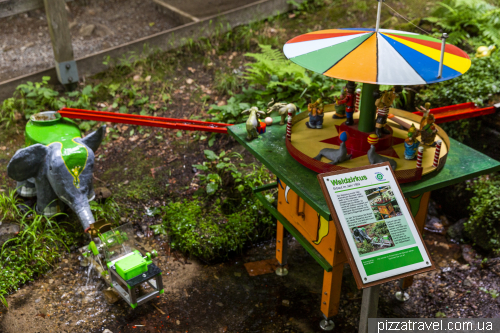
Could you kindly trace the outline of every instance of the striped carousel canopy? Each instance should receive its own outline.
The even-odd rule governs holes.
[[[448,80],[464,74],[471,67],[471,60],[466,53],[454,45],[446,43],[442,76],[438,79],[438,74],[442,41],[438,39],[414,33],[394,30],[380,29],[377,33],[374,29],[364,28],[349,28],[316,31],[298,36],[290,40],[285,44],[283,49],[285,56],[295,63],[307,69],[332,77],[351,81],[375,84],[394,85],[412,85],[433,83]]]

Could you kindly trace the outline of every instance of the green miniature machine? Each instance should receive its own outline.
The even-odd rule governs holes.
[[[95,262],[94,266],[102,268],[101,274],[106,280],[129,305],[134,308],[164,293],[161,271],[151,260],[157,256],[156,250],[142,256],[141,252],[133,247],[133,229],[131,223],[128,223],[119,227],[98,235],[97,242],[92,241],[88,246],[83,249],[83,256]],[[138,288],[144,282],[153,290],[142,295],[139,295]],[[107,270],[105,270],[100,260],[101,256],[105,261]]]

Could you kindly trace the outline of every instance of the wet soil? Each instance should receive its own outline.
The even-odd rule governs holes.
[[[70,25],[73,49],[75,58],[79,58],[159,32],[175,27],[177,24],[156,9],[154,1],[132,0],[78,0],[67,3],[68,20]],[[39,9],[30,12],[0,19],[0,81],[52,67],[54,63],[53,52],[45,13],[43,9]],[[82,28],[94,24],[94,30],[89,35],[85,34]]]

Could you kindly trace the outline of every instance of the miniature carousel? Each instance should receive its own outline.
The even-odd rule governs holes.
[[[321,30],[298,36],[288,41],[284,46],[284,54],[293,62],[305,68],[324,75],[348,81],[340,96],[333,105],[322,105],[317,101],[309,105],[309,110],[288,118],[286,144],[288,151],[292,157],[307,168],[320,173],[351,168],[388,161],[394,170],[399,183],[418,181],[424,175],[439,170],[444,166],[450,147],[450,141],[444,130],[435,124],[434,116],[429,113],[429,105],[420,108],[422,116],[409,112],[392,108],[393,103],[402,90],[402,86],[435,83],[458,77],[470,69],[471,61],[467,54],[458,48],[445,42],[447,35],[443,34],[442,40],[409,32],[379,29],[380,9],[376,29],[357,28]],[[395,86],[381,91],[380,85]]]

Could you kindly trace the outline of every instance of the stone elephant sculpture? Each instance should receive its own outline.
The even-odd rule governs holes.
[[[94,153],[100,145],[106,133],[106,126],[102,127],[81,139],[80,129],[70,120],[62,117],[57,113],[50,111],[40,113],[36,115],[45,114],[50,119],[37,121],[33,116],[26,126],[26,141],[27,147],[18,150],[11,159],[7,167],[7,175],[18,182],[18,190],[21,196],[37,196],[37,202],[36,209],[38,213],[51,216],[59,211],[57,198],[59,199],[76,213],[86,233],[95,221],[88,202],[94,198],[93,183],[93,169],[95,158]]]

